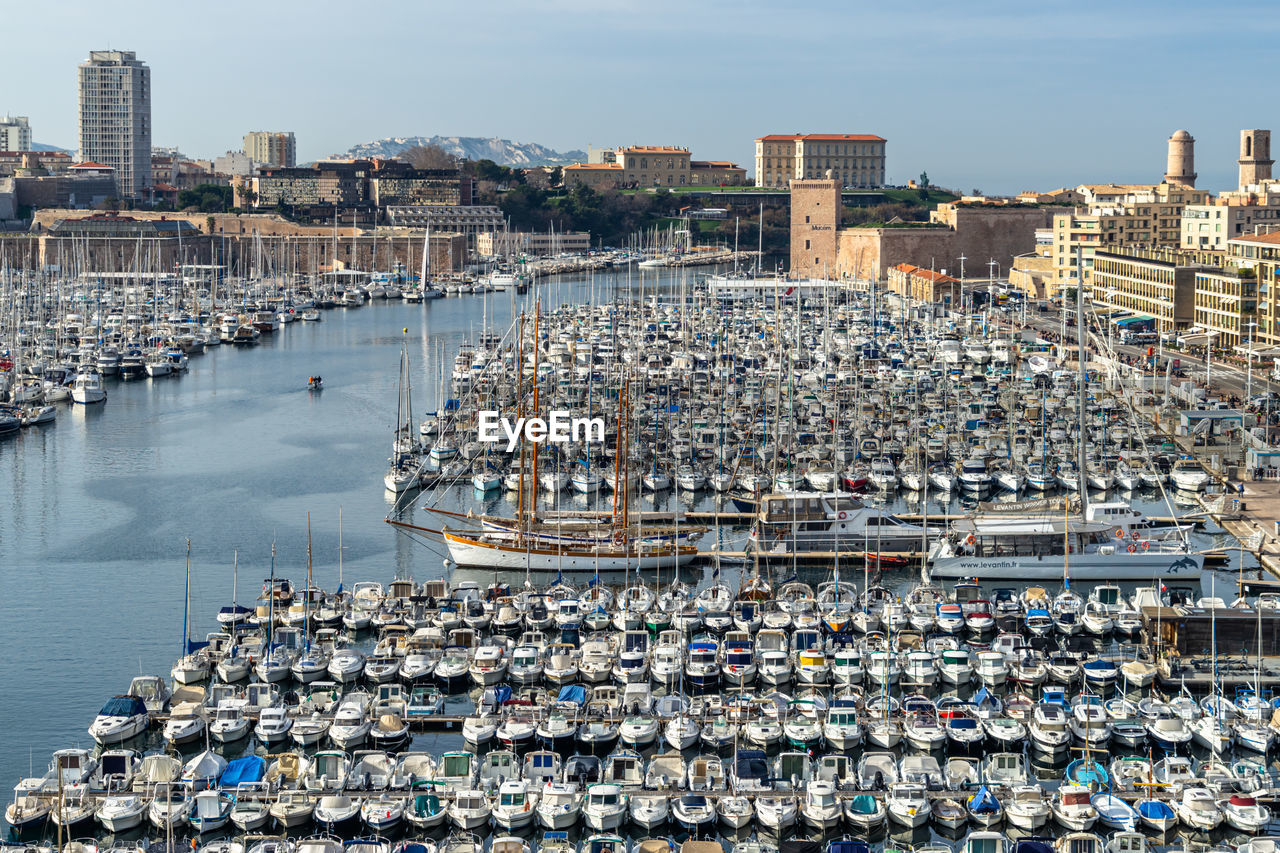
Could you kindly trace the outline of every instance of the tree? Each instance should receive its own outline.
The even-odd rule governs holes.
[[[191,189],[186,189],[179,192],[177,202],[177,207],[182,210],[193,209],[203,212],[216,213],[224,212],[233,205],[233,191],[229,185],[207,184],[201,184]]]
[[[552,187],[561,186],[563,179],[563,171],[561,166],[557,165],[551,169],[549,177],[549,182]]]
[[[433,170],[452,170],[458,168],[456,158],[439,146],[435,145],[415,146],[405,150],[397,158],[409,163],[414,169]]]

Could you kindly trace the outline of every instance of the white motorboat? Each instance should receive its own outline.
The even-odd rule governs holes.
[[[105,704],[89,727],[89,734],[98,743],[105,746],[122,742],[140,734],[148,728],[150,721],[148,710],[143,700],[134,696],[124,695],[114,697]]]

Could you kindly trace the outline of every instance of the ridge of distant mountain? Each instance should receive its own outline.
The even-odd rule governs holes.
[[[522,167],[563,165],[586,161],[586,153],[579,150],[560,152],[536,143],[520,143],[496,137],[489,138],[456,136],[406,137],[391,137],[352,146],[344,155],[352,158],[393,157],[412,147],[436,145],[454,156],[474,160],[489,159],[500,165]]]
[[[30,150],[38,152],[58,152],[70,154],[74,153],[73,149],[68,149],[48,144],[33,142]]]

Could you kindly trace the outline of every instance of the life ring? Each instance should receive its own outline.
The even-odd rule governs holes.
[[[1117,539],[1125,539],[1125,534],[1123,528],[1117,528],[1115,535]]]
[[[839,519],[842,520],[846,520],[848,516],[847,512],[842,510],[839,514]]]
[[[1141,537],[1138,531],[1135,530],[1131,532],[1131,538],[1136,541]]]
[[[1141,547],[1144,552],[1150,549],[1150,541],[1143,541]]]
[[[1137,549],[1137,545],[1130,543],[1127,548],[1129,553],[1135,553]]]
[[[618,531],[613,534],[612,540],[614,545],[620,546],[624,544],[625,539],[624,534],[620,531]]]
[[[965,541],[967,545],[972,545],[975,543],[976,539],[973,534],[969,534]]]

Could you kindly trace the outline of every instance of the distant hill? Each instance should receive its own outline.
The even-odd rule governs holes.
[[[33,142],[31,145],[31,150],[39,152],[53,152],[74,153],[72,149],[67,149],[48,144]]]
[[[394,137],[358,144],[348,149],[344,156],[358,158],[393,157],[412,147],[436,145],[455,156],[473,160],[489,159],[500,165],[521,167],[562,165],[586,161],[586,153],[579,150],[559,152],[536,143],[520,143],[498,138],[444,136],[416,137]]]

